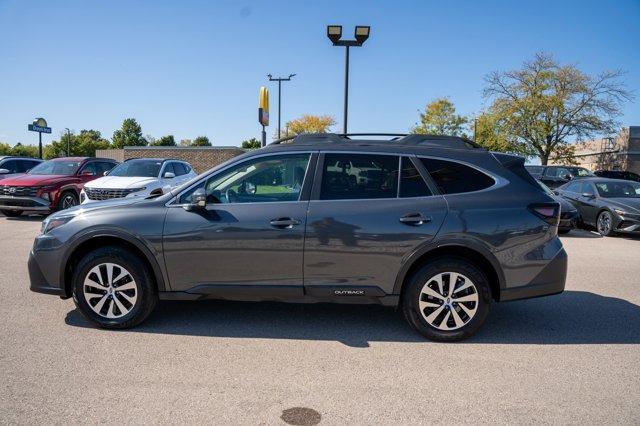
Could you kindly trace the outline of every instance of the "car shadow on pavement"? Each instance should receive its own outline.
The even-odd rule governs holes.
[[[594,238],[599,239],[604,237],[598,233],[594,231],[587,230],[581,229],[573,229],[568,233],[559,235],[561,239],[566,238],[583,238],[587,239]]]
[[[35,222],[45,220],[43,219],[47,216],[39,215],[34,215],[26,216],[22,215],[24,216],[12,217],[5,217],[5,220],[11,221],[30,222]]]
[[[152,316],[131,332],[217,337],[272,339],[330,340],[354,347],[368,347],[370,342],[427,342],[404,321],[400,312],[393,309],[376,305],[304,304],[213,301],[182,302],[178,301],[161,301]],[[560,295],[523,301],[494,304],[487,321],[478,334],[463,343],[472,344],[640,344],[640,307],[625,300],[581,291],[566,291]],[[66,324],[78,327],[94,327],[75,309],[67,313]]]

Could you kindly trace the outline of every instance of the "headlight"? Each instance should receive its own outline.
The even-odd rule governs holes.
[[[60,227],[70,221],[75,216],[63,216],[61,217],[49,217],[45,219],[42,223],[41,230],[41,234],[45,234],[56,228]]]
[[[627,213],[626,211],[619,209],[614,209],[614,212],[619,215],[622,216],[626,215]]]

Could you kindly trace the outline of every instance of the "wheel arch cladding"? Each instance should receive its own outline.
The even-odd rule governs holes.
[[[503,281],[503,279],[496,268],[486,256],[480,252],[468,247],[459,245],[446,245],[433,248],[421,254],[411,261],[409,266],[404,272],[400,272],[396,285],[395,294],[402,293],[406,287],[406,283],[410,278],[414,272],[426,264],[439,258],[450,257],[465,260],[472,263],[481,269],[485,274],[488,280],[490,286],[492,297],[495,301],[499,301],[500,297],[500,291]]]
[[[73,285],[72,280],[75,269],[82,258],[88,253],[94,249],[108,246],[114,246],[122,248],[131,252],[139,256],[151,273],[157,290],[164,291],[165,287],[163,276],[157,263],[146,250],[122,237],[106,235],[101,235],[88,238],[78,244],[71,252],[68,257],[62,272],[65,292],[65,296],[71,296]]]

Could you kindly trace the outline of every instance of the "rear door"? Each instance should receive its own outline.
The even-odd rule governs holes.
[[[396,277],[405,256],[419,245],[432,239],[440,228],[446,214],[446,203],[441,195],[435,195],[435,189],[429,186],[411,156],[374,153],[327,152],[320,155],[312,196],[308,207],[304,260],[304,276],[305,294],[319,297],[347,295],[378,296],[392,293]]]

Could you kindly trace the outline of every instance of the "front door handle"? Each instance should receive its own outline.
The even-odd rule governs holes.
[[[431,221],[433,219],[430,217],[426,217],[419,213],[411,213],[401,216],[399,220],[401,223],[413,226],[418,226],[422,225]]]
[[[296,225],[297,225],[301,224],[299,220],[287,217],[282,217],[284,218],[279,218],[271,220],[270,223],[271,226],[276,228],[283,229],[289,229]]]

